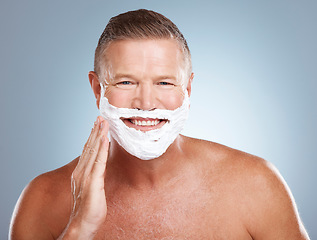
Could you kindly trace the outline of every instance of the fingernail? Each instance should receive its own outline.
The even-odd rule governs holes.
[[[104,124],[104,122],[101,122],[100,127],[100,129],[102,129]]]

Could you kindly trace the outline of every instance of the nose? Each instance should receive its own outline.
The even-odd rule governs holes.
[[[157,99],[156,94],[154,88],[151,84],[139,84],[139,85],[136,90],[136,94],[134,99],[133,101],[133,105],[132,107],[137,109],[144,110],[152,110],[156,109],[157,105]]]

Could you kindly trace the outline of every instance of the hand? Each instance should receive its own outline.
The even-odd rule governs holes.
[[[77,165],[72,174],[71,180],[71,184],[73,199],[73,207],[69,223],[63,234],[63,239],[67,239],[71,235],[67,232],[71,232],[73,237],[69,238],[70,239],[92,239],[97,232],[100,226],[104,222],[107,213],[107,209],[104,185],[106,164],[108,153],[109,142],[107,135],[109,127],[108,122],[101,117],[98,117],[95,123],[88,140],[84,147],[82,154]]]

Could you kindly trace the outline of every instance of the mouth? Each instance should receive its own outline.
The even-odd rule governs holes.
[[[127,126],[131,128],[135,128],[136,130],[147,131],[154,130],[162,127],[168,120],[166,119],[159,119],[145,118],[136,117],[132,118],[125,118],[121,119]]]

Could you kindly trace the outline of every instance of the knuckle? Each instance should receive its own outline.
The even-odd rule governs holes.
[[[96,153],[96,149],[92,147],[87,147],[87,150],[89,154],[91,154]]]
[[[83,153],[80,155],[79,160],[76,167],[77,168],[83,160],[84,156],[84,152],[85,154],[84,150]]]
[[[104,164],[105,164],[105,161],[101,160],[103,159],[97,158],[95,161],[96,165],[97,163]]]
[[[83,154],[81,155],[84,155],[87,151],[89,148],[88,144],[87,146],[85,146],[83,150]]]

